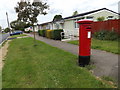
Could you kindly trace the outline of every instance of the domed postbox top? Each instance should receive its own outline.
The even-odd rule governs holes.
[[[76,23],[81,24],[90,24],[94,22],[91,20],[79,20],[81,21],[77,21]]]

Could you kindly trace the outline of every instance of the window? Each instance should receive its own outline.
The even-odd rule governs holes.
[[[48,23],[47,28],[48,29],[50,29],[50,25]]]
[[[114,16],[108,16],[107,19],[113,19]]]
[[[86,19],[93,19],[93,16],[87,16]]]
[[[55,23],[55,28],[58,29],[60,28],[58,27],[60,27],[58,23]]]
[[[61,25],[62,29],[64,29],[64,24],[62,22]]]

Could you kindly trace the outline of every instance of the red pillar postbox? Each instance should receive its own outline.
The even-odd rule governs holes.
[[[79,61],[79,66],[83,66],[88,65],[90,61],[91,49],[91,25],[93,21],[89,20],[83,20],[76,22],[80,25],[79,28],[79,60],[78,63]]]

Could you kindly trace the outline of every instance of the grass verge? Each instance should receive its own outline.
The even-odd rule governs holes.
[[[19,34],[21,35],[14,35],[9,37],[12,38],[25,36],[28,36],[24,34]]]
[[[6,40],[0,45],[0,49],[4,46],[7,41]]]
[[[33,39],[29,37],[29,38],[14,39],[11,43],[10,41],[10,45],[8,49],[9,50],[5,60],[5,64],[3,68],[2,77],[3,78],[2,81],[3,88],[109,88],[113,86],[111,85],[110,85],[96,79],[86,68],[82,68],[76,65],[77,57],[77,56],[70,53],[66,52],[62,50],[51,46],[39,41],[37,41],[37,46],[34,46]]]
[[[117,54],[120,54],[120,51],[118,49],[118,41],[110,41],[104,40],[92,39],[92,44],[91,48],[94,49],[104,50],[105,51]],[[72,44],[79,45],[79,41],[77,40],[73,41],[69,41],[68,43]]]
[[[103,78],[101,79],[109,82],[115,86],[118,87],[118,84],[116,83],[117,81],[113,78],[109,76],[104,76],[100,77]]]

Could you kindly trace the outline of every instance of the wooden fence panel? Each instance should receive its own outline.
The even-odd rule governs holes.
[[[92,25],[92,33],[97,32],[101,30],[105,30],[112,31],[113,30],[119,34],[120,34],[120,19],[116,20],[114,20],[102,21],[94,22]]]

